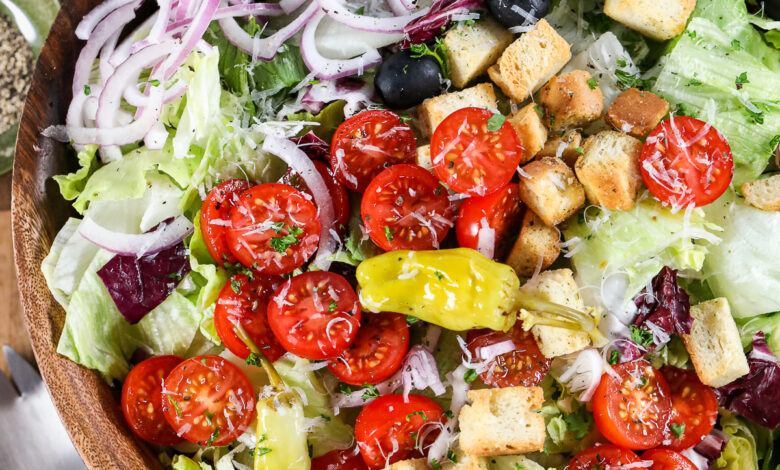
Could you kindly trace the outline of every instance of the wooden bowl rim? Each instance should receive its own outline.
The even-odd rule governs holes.
[[[70,85],[75,59],[83,44],[73,33],[78,20],[102,0],[64,0],[37,62],[21,119],[17,141],[12,184],[12,232],[19,291],[27,330],[41,374],[67,432],[88,468],[95,469],[162,469],[161,465],[150,447],[134,435],[126,424],[119,403],[117,391],[109,386],[98,372],[84,368],[57,353],[56,348],[63,326],[65,313],[48,289],[40,267],[43,257],[48,253],[53,237],[73,210],[69,203],[62,198],[51,176],[73,168],[76,162],[72,151],[64,145],[41,136],[40,132],[48,126],[64,123],[67,106],[71,98]]]

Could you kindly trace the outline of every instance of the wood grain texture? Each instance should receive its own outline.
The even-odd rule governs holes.
[[[21,122],[17,144],[13,179],[12,220],[17,273],[25,320],[39,367],[64,424],[88,468],[103,470],[116,469],[157,469],[162,468],[150,448],[134,436],[126,425],[119,404],[117,390],[108,386],[98,373],[84,368],[58,355],[55,349],[64,324],[65,313],[50,294],[40,269],[41,262],[48,252],[54,236],[73,211],[69,204],[62,199],[51,176],[73,170],[77,160],[66,146],[40,136],[40,132],[50,125],[63,123],[71,96],[70,83],[77,55],[82,45],[73,34],[76,23],[101,0],[65,0],[45,44],[35,71]]]

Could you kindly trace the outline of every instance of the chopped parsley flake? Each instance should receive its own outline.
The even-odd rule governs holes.
[[[240,294],[242,293],[241,288],[241,282],[237,280],[232,280],[230,283],[231,288],[235,294]]]
[[[410,47],[412,58],[420,58],[426,56],[432,56],[438,63],[441,69],[443,78],[450,78],[450,73],[448,63],[449,63],[447,50],[442,38],[437,38],[432,48],[426,44],[412,44]]]
[[[335,311],[337,307],[337,303],[335,301],[331,301],[329,304],[328,308],[328,312],[333,312]]]
[[[251,352],[244,362],[248,365],[259,366],[257,367],[261,366],[261,364],[259,356],[253,352]]]
[[[290,246],[301,241],[297,237],[303,233],[303,228],[295,226],[288,226],[288,235],[280,237],[272,237],[270,240],[271,247],[279,253],[285,253]]]
[[[577,147],[573,150],[577,153],[582,155],[583,153],[584,155],[584,149],[581,147]]]
[[[216,440],[219,436],[220,433],[219,428],[215,428],[211,436],[206,444],[207,447],[211,447]]]
[[[182,416],[182,412],[180,406],[177,401],[170,396],[171,395],[166,395],[167,399],[175,409],[177,416],[180,417]]]
[[[424,411],[419,410],[421,411],[416,411],[407,415],[406,416],[406,422],[410,422],[410,419],[417,415],[421,416],[423,420],[423,421],[427,421],[427,417],[424,412]]]
[[[610,365],[616,365],[619,363],[620,355],[618,351],[614,350],[610,353],[608,361]]]
[[[595,90],[599,85],[595,78],[592,77],[587,80],[587,83],[591,90]]]
[[[376,398],[380,396],[379,392],[378,391],[375,386],[367,383],[364,383],[364,387],[366,387],[366,389],[362,395],[361,397],[364,401],[372,398]]]
[[[91,93],[91,89],[89,85],[84,85],[84,94],[86,95],[90,95]]]
[[[467,369],[465,373],[464,374],[464,380],[466,383],[470,383],[475,381],[478,375],[477,376],[476,370],[472,369]]]
[[[434,275],[440,282],[444,277],[444,275],[440,272],[437,270],[435,272],[434,270]]]
[[[204,416],[209,426],[213,426],[212,422],[212,418],[216,415],[213,413],[211,413],[207,411],[204,411]]]
[[[747,72],[743,72],[735,78],[735,85],[738,90],[742,89],[743,85],[749,83],[750,83],[747,76]]]
[[[503,126],[507,118],[503,115],[498,113],[492,115],[487,121],[487,128],[489,132],[496,132],[500,130]]]
[[[685,428],[685,423],[677,424],[673,422],[672,422],[669,427],[673,435],[678,439],[684,434]]]
[[[631,339],[644,348],[648,348],[653,345],[653,334],[649,330],[641,329],[635,325],[630,325]]]
[[[394,233],[388,226],[384,226],[384,232],[386,237],[389,242],[391,242],[393,241]]]

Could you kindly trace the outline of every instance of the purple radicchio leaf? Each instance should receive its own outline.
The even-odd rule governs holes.
[[[780,364],[777,357],[768,349],[763,331],[753,335],[753,349],[748,356],[749,373],[727,385],[714,390],[720,406],[739,414],[760,425],[770,429],[776,429],[780,423],[780,409],[777,405],[780,401]]]
[[[718,459],[725,448],[730,438],[731,437],[720,429],[715,428],[706,436],[693,448],[696,452],[706,458],[709,463],[711,468],[712,464]]]
[[[690,315],[690,304],[689,295],[677,282],[677,271],[665,266],[653,279],[650,286],[651,291],[646,287],[634,300],[637,310],[637,314],[633,323],[630,327],[632,333],[630,341],[625,341],[618,345],[621,350],[621,363],[641,357],[666,341],[670,335],[674,334],[678,335],[689,334],[694,320]]]
[[[330,153],[330,147],[327,142],[324,141],[311,131],[298,138],[291,139],[310,159],[329,163]]]
[[[435,0],[428,13],[423,16],[412,21],[404,28],[405,39],[402,45],[402,49],[407,49],[413,44],[418,44],[427,42],[443,34],[446,30],[454,15],[468,13],[469,11],[482,8],[481,0]]]
[[[147,314],[163,302],[173,291],[180,282],[191,270],[186,246],[182,242],[155,254],[141,257],[117,255],[107,262],[97,273],[103,282],[117,307],[129,324],[136,324]]]

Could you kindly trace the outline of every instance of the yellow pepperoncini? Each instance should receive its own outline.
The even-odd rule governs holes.
[[[360,299],[362,307],[370,311],[387,311],[409,315],[451,330],[460,331],[475,328],[487,328],[506,331],[515,324],[520,282],[512,267],[490,260],[472,249],[459,248],[443,250],[421,251],[393,251],[363,261],[357,268],[357,279],[360,286]]]

